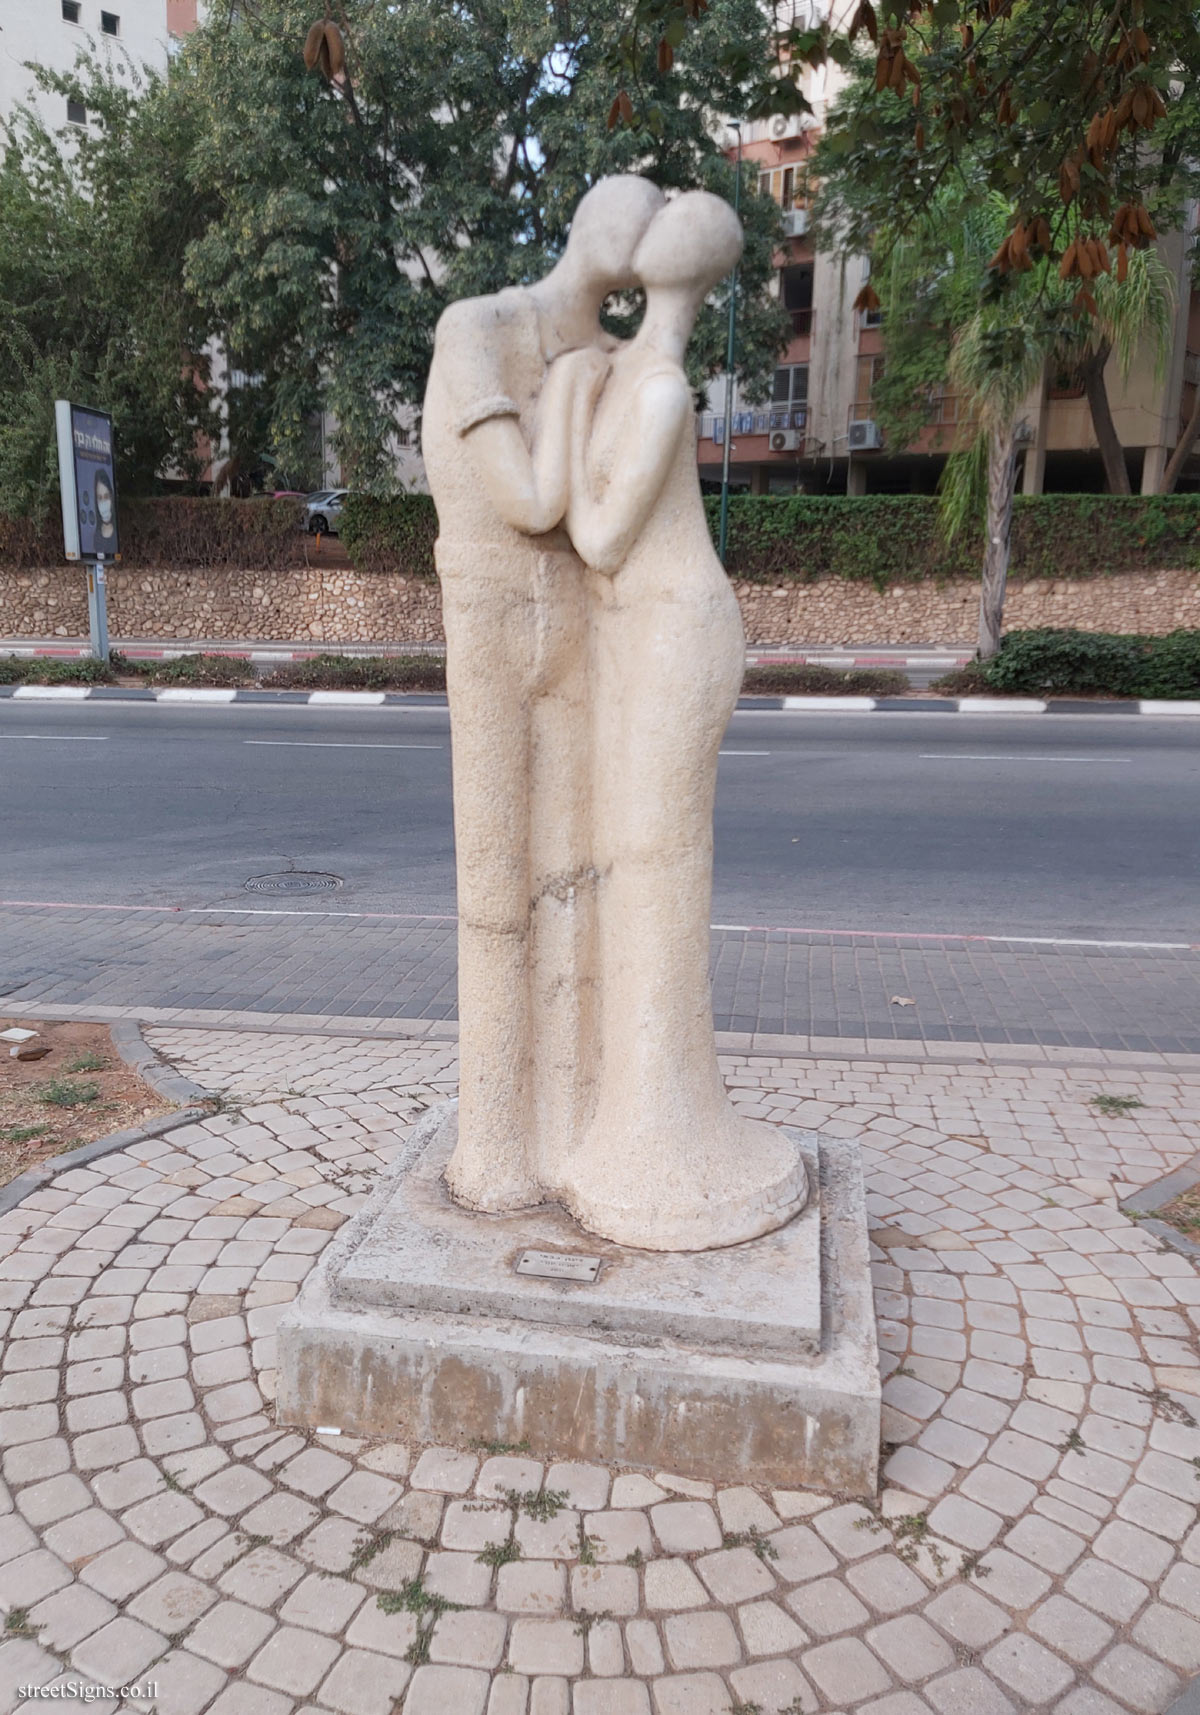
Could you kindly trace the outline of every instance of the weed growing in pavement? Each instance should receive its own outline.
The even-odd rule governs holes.
[[[489,1544],[476,1556],[477,1562],[496,1568],[522,1559],[520,1546],[511,1535],[503,1544]]]
[[[93,1081],[74,1081],[64,1078],[54,1078],[34,1091],[38,1100],[44,1104],[65,1108],[88,1104],[97,1101],[100,1095],[100,1086]]]
[[[723,1533],[722,1546],[727,1549],[745,1546],[749,1546],[762,1562],[779,1559],[777,1547],[757,1527],[752,1525],[745,1531]]]
[[[40,1138],[51,1136],[51,1128],[42,1125],[0,1127],[0,1142],[18,1145]]]
[[[584,1609],[577,1612],[574,1630],[580,1636],[586,1640],[592,1627],[600,1622],[612,1619],[611,1611],[593,1611]]]
[[[757,1703],[748,1703],[736,1698],[730,1706],[730,1715],[763,1715],[762,1705]],[[799,1704],[797,1703],[792,1706],[795,1710],[799,1711]]]
[[[94,1072],[107,1070],[110,1063],[106,1057],[94,1051],[87,1051],[75,1057],[65,1068],[68,1073],[75,1074],[86,1072]]]
[[[1091,1098],[1091,1104],[1107,1117],[1119,1117],[1133,1110],[1143,1107],[1144,1103],[1138,1097],[1098,1093]]]
[[[981,1580],[990,1576],[991,1568],[983,1566],[981,1562],[983,1551],[974,1551],[962,1555],[959,1571],[961,1576],[968,1578],[974,1577]]]
[[[34,1637],[34,1631],[29,1622],[28,1610],[22,1607],[14,1607],[8,1611],[5,1620],[5,1631],[9,1636],[18,1637]]]
[[[578,1557],[581,1565],[594,1566],[598,1563],[595,1551],[595,1540],[588,1535],[581,1517],[578,1527]]]
[[[270,1545],[270,1535],[259,1533],[246,1533],[241,1531],[234,1533],[241,1536],[243,1540],[251,1550]]]
[[[1060,1447],[1061,1452],[1076,1452],[1085,1450],[1086,1444],[1078,1427],[1071,1430]]]
[[[357,1540],[342,1576],[351,1577],[358,1571],[367,1565],[390,1545],[396,1534],[390,1530],[368,1531]]]
[[[508,1489],[503,1492],[505,1501],[514,1513],[522,1512],[537,1522],[547,1522],[555,1517],[568,1504],[569,1496],[566,1491],[555,1490],[521,1491]]]
[[[645,1556],[639,1546],[633,1550],[625,1557],[624,1564],[635,1569],[640,1569],[645,1563]]]
[[[1161,1387],[1147,1388],[1143,1387],[1138,1390],[1149,1402],[1156,1413],[1170,1422],[1177,1423],[1192,1428],[1200,1427],[1191,1412]]]
[[[178,1480],[173,1473],[168,1470],[163,1469],[161,1473],[164,1483],[167,1489],[174,1492],[182,1493],[186,1492],[183,1486]]]
[[[526,1437],[517,1443],[510,1443],[500,1440],[489,1440],[477,1437],[472,1443],[473,1447],[490,1455],[495,1456],[523,1453],[529,1451],[530,1443]]]
[[[415,1616],[417,1623],[417,1634],[405,1653],[404,1659],[414,1667],[428,1663],[431,1633],[438,1619],[444,1612],[461,1610],[463,1606],[426,1589],[423,1574],[419,1574],[395,1592],[381,1592],[377,1597],[377,1607],[386,1614],[405,1612]]]
[[[936,1545],[928,1541],[930,1530],[927,1512],[901,1516],[887,1521],[893,1536],[897,1557],[910,1566],[916,1564],[921,1546],[927,1548],[936,1571],[940,1575],[946,1567],[945,1557]]]

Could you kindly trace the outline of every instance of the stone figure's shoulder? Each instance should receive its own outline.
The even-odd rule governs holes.
[[[536,311],[527,293],[519,287],[509,287],[495,294],[461,299],[449,305],[440,318],[436,329],[436,349],[443,351],[450,346],[487,340],[499,332],[511,332],[514,327],[536,322]]]

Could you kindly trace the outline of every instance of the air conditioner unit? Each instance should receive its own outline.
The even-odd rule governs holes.
[[[780,141],[799,135],[801,128],[801,123],[799,115],[784,115],[780,114],[773,117],[770,122],[770,135],[772,140]]]
[[[809,214],[807,209],[799,208],[784,211],[782,218],[783,228],[785,235],[790,238],[804,237],[808,229],[809,221]]]
[[[871,419],[850,423],[848,439],[850,451],[882,450],[883,445],[883,437],[878,423]]]
[[[801,431],[795,430],[777,430],[771,432],[769,438],[769,447],[772,452],[794,452],[799,451],[803,443],[803,435]]]

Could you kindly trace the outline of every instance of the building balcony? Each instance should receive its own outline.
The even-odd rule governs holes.
[[[801,450],[807,419],[807,408],[769,408],[733,413],[732,431],[735,436],[771,436],[777,434],[798,434]],[[723,415],[708,412],[697,414],[697,439],[723,445],[725,436],[725,419]],[[788,450],[798,450],[789,444]],[[769,444],[765,451],[771,451]]]

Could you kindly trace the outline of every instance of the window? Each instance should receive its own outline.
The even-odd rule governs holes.
[[[795,184],[795,175],[794,168],[789,166],[760,173],[759,184],[760,194],[769,195],[786,211],[794,206]]]
[[[881,354],[861,357],[857,360],[855,401],[851,411],[851,421],[869,420],[872,415],[871,406],[875,388],[883,375],[884,359]]]
[[[87,112],[85,106],[75,99],[67,98],[67,123],[82,126],[87,123]]]
[[[861,323],[863,327],[873,328],[882,326],[884,319],[882,303],[879,308],[874,310],[865,310],[861,312]],[[864,259],[862,276],[864,286],[871,280],[871,262],[869,257]]]
[[[79,25],[81,10],[80,0],[61,0],[61,9],[63,20],[71,24]]]
[[[779,406],[802,406],[807,404],[809,367],[807,364],[778,367],[774,373],[772,396],[772,404]]]
[[[813,320],[813,267],[809,265],[784,267],[781,271],[781,294],[783,303],[790,315],[794,337],[811,336]]]
[[[100,15],[100,27],[102,33],[112,36],[118,36],[120,23],[119,16],[113,13],[101,10]]]

